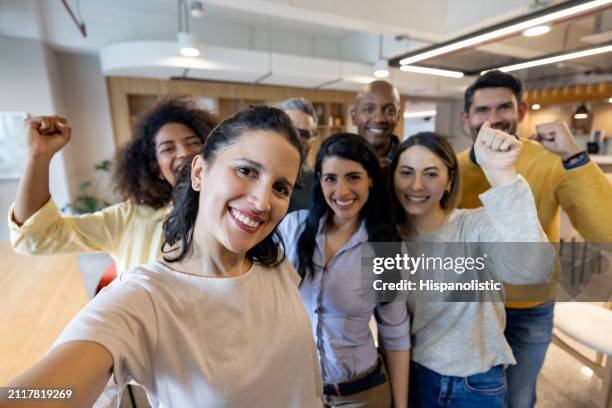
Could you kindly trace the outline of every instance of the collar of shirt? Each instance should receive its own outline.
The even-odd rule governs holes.
[[[362,220],[357,230],[332,258],[331,258],[329,263],[343,252],[344,252],[363,243],[368,241],[368,234],[365,225],[365,220]],[[325,225],[326,217],[322,217],[319,223],[318,230],[316,236],[316,241],[318,254],[318,258],[321,260],[322,264],[325,258]]]

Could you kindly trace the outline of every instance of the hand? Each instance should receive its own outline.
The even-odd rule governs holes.
[[[490,127],[490,122],[486,121],[483,125],[478,134],[474,145],[474,149],[477,162],[482,169],[490,183],[493,187],[509,183],[516,178],[516,173],[515,164],[524,144],[516,137],[499,130]]]
[[[536,125],[536,133],[531,136],[529,139],[537,141],[547,150],[560,156],[564,160],[582,151],[578,146],[571,132],[567,126],[563,121],[555,121],[553,122],[545,123]]]
[[[42,157],[51,159],[53,155],[69,142],[71,135],[71,129],[65,118],[57,116],[40,116],[38,117],[31,117],[26,119],[25,123],[27,134],[27,148],[29,157]]]

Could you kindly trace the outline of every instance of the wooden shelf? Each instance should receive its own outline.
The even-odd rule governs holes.
[[[277,105],[284,100],[294,97],[303,97],[312,102],[319,116],[318,137],[309,155],[308,162],[313,163],[319,143],[331,134],[347,130],[346,125],[350,119],[350,108],[354,102],[356,92],[324,90],[316,90],[299,88],[206,81],[184,80],[159,80],[122,77],[108,77],[107,82],[113,125],[115,142],[118,149],[131,138],[131,126],[143,112],[153,107],[163,97],[184,95],[199,98],[212,98],[216,100],[217,114],[222,119],[253,104]]]

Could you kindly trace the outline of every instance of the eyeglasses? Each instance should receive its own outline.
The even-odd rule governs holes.
[[[314,130],[312,132],[305,129],[299,128],[295,128],[295,129],[299,136],[302,140],[309,141],[314,140],[317,136],[317,132],[318,131]]]

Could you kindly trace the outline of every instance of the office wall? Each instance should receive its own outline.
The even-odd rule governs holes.
[[[110,202],[115,201],[116,197],[112,194],[110,174],[94,171],[94,164],[106,159],[113,159],[115,148],[110,110],[105,79],[101,71],[98,56],[92,55],[57,52],[56,57],[60,92],[65,109],[65,114],[72,126],[72,139],[65,149],[65,159],[68,176],[68,184],[73,198],[77,195],[79,182],[89,181],[93,183],[90,192]]]
[[[34,114],[50,114],[62,112],[62,107],[55,88],[53,75],[56,73],[54,67],[55,62],[53,54],[43,42],[36,40],[0,36],[0,54],[2,58],[0,64],[0,110],[11,111],[22,111]],[[16,195],[18,180],[0,180],[0,241],[8,240],[8,232],[6,220],[6,215],[9,207]],[[69,198],[63,155],[59,154],[52,162],[51,169],[51,193],[60,202],[66,202]]]

